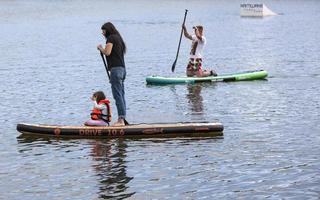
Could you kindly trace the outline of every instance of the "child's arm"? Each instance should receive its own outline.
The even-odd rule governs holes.
[[[99,104],[95,101],[93,101],[94,105],[94,108],[101,110],[102,110],[106,109],[106,105],[104,104]]]

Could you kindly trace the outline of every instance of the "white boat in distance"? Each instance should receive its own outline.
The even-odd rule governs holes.
[[[264,4],[240,4],[240,16],[243,17],[256,17],[273,16],[278,14],[272,11]]]

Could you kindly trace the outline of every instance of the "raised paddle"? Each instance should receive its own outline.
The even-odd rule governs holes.
[[[110,77],[109,70],[104,57],[104,55],[100,50],[100,54],[102,59],[107,73],[107,74],[110,81]]]
[[[174,72],[176,64],[178,57],[180,46],[183,32],[183,28],[181,28],[181,31],[180,38],[177,51],[176,58],[173,64],[171,69],[172,71],[173,72]],[[186,8],[185,12],[183,24],[185,24],[185,22],[188,10]]]

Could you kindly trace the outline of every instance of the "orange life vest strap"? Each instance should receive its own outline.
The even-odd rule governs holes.
[[[100,119],[108,123],[111,122],[111,112],[110,101],[107,99],[106,99],[99,101],[98,105],[99,104],[105,104],[107,108],[107,114],[103,114],[101,110],[94,108],[92,111],[91,115],[91,119],[96,120]]]

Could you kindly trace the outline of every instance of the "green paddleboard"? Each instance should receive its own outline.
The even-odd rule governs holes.
[[[168,84],[177,84],[192,83],[190,84],[201,82],[212,82],[225,81],[223,82],[232,81],[248,81],[252,80],[265,79],[268,75],[267,71],[263,70],[255,70],[253,71],[247,71],[238,73],[228,74],[222,74],[217,76],[199,77],[186,77],[188,76],[180,77],[170,77],[154,76],[156,75],[146,77],[146,80],[147,84],[153,84],[157,85]]]

